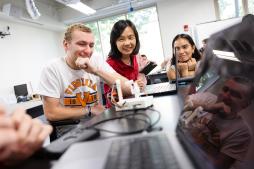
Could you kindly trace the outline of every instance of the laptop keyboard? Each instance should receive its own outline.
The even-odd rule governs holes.
[[[149,85],[146,86],[145,91],[144,93],[148,94],[157,93],[161,93],[163,92],[175,90],[176,88],[175,84],[172,84],[167,82],[165,83],[161,83]]]
[[[162,135],[148,136],[135,138],[131,138],[118,140],[113,141],[111,147],[106,164],[105,169],[179,169],[177,162],[172,149],[165,135],[163,133]]]

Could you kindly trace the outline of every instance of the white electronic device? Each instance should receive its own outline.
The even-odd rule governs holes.
[[[181,114],[181,118],[180,116],[181,120],[185,125],[186,126],[191,122],[197,118],[199,118],[207,114],[208,113],[202,110],[204,109],[200,106],[198,107],[193,111],[186,111],[182,116]]]
[[[150,96],[140,97],[140,91],[138,85],[131,80],[129,83],[131,86],[132,95],[133,94],[136,96],[133,98],[123,99],[122,94],[121,85],[120,80],[116,80],[116,87],[119,101],[115,104],[116,111],[132,110],[135,109],[144,109],[150,107],[152,104],[153,106],[153,96]]]

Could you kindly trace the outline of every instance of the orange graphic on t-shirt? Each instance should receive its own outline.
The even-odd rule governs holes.
[[[76,106],[80,106],[80,105],[84,107],[88,104],[92,104],[98,101],[97,87],[96,83],[93,83],[92,80],[86,79],[80,78],[82,79],[77,79],[71,83],[65,91],[65,94],[72,95],[76,94],[74,95],[76,96],[67,97],[67,95],[64,99],[64,105]],[[84,91],[84,92],[80,89],[83,87],[87,87],[85,88],[90,89],[89,91]],[[91,94],[91,88],[93,91]],[[78,93],[76,92],[79,91]]]

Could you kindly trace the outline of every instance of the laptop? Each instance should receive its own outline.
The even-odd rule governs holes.
[[[177,84],[175,83],[171,80],[169,80],[166,74],[166,71],[162,72],[149,75],[148,77],[151,82],[151,84],[146,85],[145,89],[144,90],[141,94],[141,96],[151,96],[149,95],[155,96],[159,96],[171,94],[176,94],[177,92]]]
[[[210,169],[228,168],[251,169],[254,165],[254,149],[252,135],[254,127],[253,122],[247,120],[249,118],[240,117],[233,120],[233,117],[224,119],[227,116],[221,111],[217,114],[210,113],[198,108],[194,110],[184,110],[186,95],[179,95],[179,107],[181,107],[181,114],[179,117],[175,133],[168,131],[163,131],[145,134],[133,135],[81,143],[74,144],[65,152],[57,163],[53,165],[53,169],[64,169],[70,168],[74,169],[89,168],[97,169],[120,168],[174,168],[193,169],[191,168]],[[254,69],[254,62],[249,63],[234,61],[219,57],[212,53],[213,45],[212,41],[216,42],[217,38],[216,34],[209,38],[208,49],[204,62],[201,64],[199,74],[194,79],[196,94],[200,94],[203,96],[208,92],[219,97],[221,91],[230,94],[234,97],[239,97],[239,86],[236,88],[232,88],[235,84],[230,79],[231,77],[240,76],[253,81],[254,77],[248,73]],[[201,102],[216,104],[208,96],[208,102],[206,98],[201,98]],[[244,114],[252,115],[254,111]],[[227,37],[222,32],[220,36]],[[250,43],[253,48],[254,43]],[[239,23],[237,26],[242,27]],[[243,97],[240,92],[240,97]],[[222,44],[226,46],[229,44]],[[253,30],[252,37],[254,36]]]
[[[151,95],[154,96],[158,96],[170,94],[175,94],[177,92],[177,88],[175,83],[166,82],[162,82],[162,83],[151,84],[146,86],[144,92],[141,93],[141,96]]]

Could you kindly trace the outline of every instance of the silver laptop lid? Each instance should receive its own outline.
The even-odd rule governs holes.
[[[210,37],[207,50],[205,52],[205,59],[200,68],[199,73],[194,80],[195,86],[191,87],[192,90],[186,95],[182,97],[184,104],[177,128],[177,134],[184,144],[193,160],[199,168],[224,169],[230,168],[249,169],[254,167],[254,146],[253,135],[254,125],[251,119],[253,119],[253,99],[254,95],[253,90],[253,83],[254,77],[251,73],[254,69],[254,28],[253,30],[254,23],[253,14],[241,23],[231,27]],[[223,52],[218,52],[213,50],[218,50]]]

